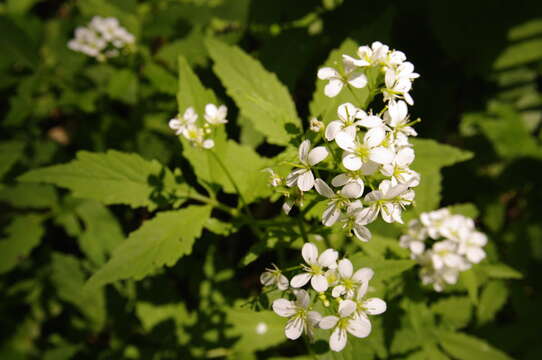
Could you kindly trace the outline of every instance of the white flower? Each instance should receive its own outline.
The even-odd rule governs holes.
[[[384,101],[391,102],[397,99],[404,99],[408,105],[413,105],[414,103],[413,98],[408,94],[412,87],[412,81],[407,77],[400,77],[398,73],[393,69],[387,69],[385,76],[385,87],[382,91],[384,96]]]
[[[397,145],[404,146],[409,145],[408,138],[410,136],[417,136],[417,132],[410,125],[407,106],[404,101],[400,100],[401,101],[395,101],[389,102],[388,107],[388,111],[384,115],[384,121],[394,130],[394,134],[396,141]]]
[[[434,239],[437,239],[440,235],[441,226],[448,217],[450,217],[450,213],[447,208],[443,208],[432,212],[428,212],[420,214],[420,220],[427,230],[429,236]]]
[[[188,107],[185,111],[182,117],[180,117],[180,114],[175,117],[169,121],[169,127],[174,130],[176,135],[179,135],[186,131],[189,125],[194,125],[197,120],[198,116],[192,107]]]
[[[362,194],[362,187],[356,182],[347,183],[340,191],[334,192],[322,179],[315,179],[315,188],[319,194],[329,199],[328,206],[322,215],[322,223],[326,226],[332,226],[340,217],[342,208],[349,205],[351,199],[359,198]]]
[[[295,290],[296,301],[290,301],[282,298],[274,301],[272,306],[275,313],[280,316],[289,318],[285,328],[285,336],[292,340],[299,338],[304,331],[309,337],[312,337],[313,330],[321,319],[321,315],[318,312],[309,310],[310,300],[309,294],[304,290]]]
[[[301,167],[291,172],[286,179],[286,184],[290,187],[297,185],[300,190],[304,192],[309,191],[314,185],[314,176],[311,170],[311,166],[313,166],[324,160],[328,155],[327,149],[323,146],[318,146],[311,150],[310,149],[310,140],[304,140],[299,147],[299,159],[301,163]]]
[[[282,177],[276,173],[273,169],[269,168],[264,169],[264,171],[266,171],[270,174],[269,182],[271,186],[276,187],[281,185],[283,181]]]
[[[379,64],[385,57],[389,49],[387,46],[377,41],[372,43],[371,47],[367,46],[362,46],[358,48],[357,53],[359,59],[354,58],[347,55],[343,55],[343,61],[359,67],[364,67]]]
[[[361,216],[366,224],[373,222],[380,213],[383,220],[389,223],[396,222],[402,223],[401,215],[402,207],[411,203],[414,197],[414,192],[408,188],[408,184],[399,184],[392,186],[390,180],[383,180],[379,186],[379,190],[375,190],[366,195],[364,200],[369,206],[362,209],[362,214]]]
[[[407,230],[407,234],[402,235],[400,238],[400,246],[404,247],[409,249],[414,257],[424,252],[425,248],[425,242],[424,242],[427,237],[427,230],[419,220],[415,219],[409,222]]]
[[[415,158],[414,150],[409,147],[402,147],[395,155],[393,161],[389,164],[382,165],[381,172],[382,174],[391,178],[391,184],[396,185],[399,183],[409,184],[410,188],[419,185],[420,179],[420,175],[409,167]]]
[[[329,97],[334,97],[339,94],[345,84],[347,83],[356,88],[364,88],[367,84],[367,77],[361,72],[355,70],[355,67],[345,63],[344,70],[344,76],[339,73],[338,71],[333,68],[329,67],[320,68],[317,75],[319,79],[328,80],[328,84],[325,86],[324,91],[325,95]]]
[[[342,351],[346,345],[347,341],[347,333],[359,338],[367,337],[371,331],[371,325],[367,318],[355,316],[356,304],[353,300],[344,300],[339,304],[338,313],[339,317],[335,316],[327,316],[322,318],[319,323],[319,327],[323,329],[333,329],[329,342],[330,349],[337,352]]]
[[[205,149],[209,149],[214,147],[214,141],[211,139],[204,139],[205,133],[204,129],[197,126],[193,124],[188,124],[184,129],[182,135],[189,141],[194,145],[198,146]]]
[[[432,248],[431,257],[434,269],[439,270],[445,266],[451,268],[463,269],[464,263],[463,259],[457,252],[458,244],[452,241],[448,240],[444,240],[435,243]]]
[[[487,236],[482,233],[477,231],[473,231],[467,236],[461,239],[458,250],[458,253],[465,256],[472,263],[477,264],[485,258],[486,254],[482,248],[487,244]]]
[[[355,290],[359,288],[362,283],[367,282],[372,278],[374,273],[371,269],[367,268],[363,268],[358,270],[354,273],[352,263],[347,259],[343,259],[338,262],[338,266],[337,268],[339,275],[338,285],[335,286],[332,291],[332,296],[335,297],[343,296],[343,295],[347,298],[351,298],[355,295]]]
[[[347,184],[352,183],[356,183],[360,185],[360,190],[359,195],[360,197],[363,193],[364,189],[364,182],[362,178],[362,176],[359,171],[349,171],[351,172],[344,173],[337,175],[333,178],[331,182],[334,187],[341,187],[346,185]]]
[[[276,285],[278,289],[283,291],[288,289],[289,285],[289,281],[288,280],[277,267],[273,264],[274,269],[268,269],[260,275],[260,281],[262,285],[267,286],[271,286]]]
[[[366,242],[371,239],[372,235],[369,229],[365,226],[366,224],[364,221],[363,215],[361,211],[362,207],[361,201],[357,200],[352,202],[347,206],[346,213],[342,215],[341,222],[343,223],[343,227],[354,234],[360,241]]]
[[[363,143],[359,142],[356,137],[351,137],[346,133],[340,132],[335,139],[339,147],[345,151],[343,155],[342,163],[345,168],[353,171],[361,169],[363,165],[372,162],[379,164],[389,164],[393,159],[394,155],[391,150],[381,145],[386,138],[386,134],[384,129],[380,127],[376,127],[367,131],[363,139]]]
[[[297,275],[292,278],[290,282],[290,285],[295,288],[299,288],[310,282],[313,289],[319,292],[325,292],[329,286],[325,273],[325,268],[336,268],[337,266],[336,262],[338,257],[338,252],[332,249],[326,249],[319,257],[317,246],[311,243],[305,243],[302,249],[302,256],[308,266],[303,265],[305,272]]]
[[[224,105],[217,106],[213,104],[207,104],[205,107],[205,113],[204,117],[207,122],[212,125],[219,125],[224,124],[228,122],[226,119],[227,113],[227,107]]]
[[[325,138],[329,141],[333,141],[339,132],[343,132],[348,133],[350,137],[354,137],[356,132],[356,125],[357,115],[360,110],[351,103],[345,103],[340,105],[337,109],[337,114],[340,120],[335,120],[330,122],[326,128],[325,134]]]
[[[324,124],[321,120],[320,122],[316,117],[314,117],[310,119],[310,130],[314,132],[318,133],[323,130],[325,125]]]
[[[369,282],[372,278],[374,276],[374,272],[369,268],[363,268],[364,271],[363,278],[359,287],[358,288],[354,301],[356,302],[356,316],[364,318],[368,321],[368,315],[378,315],[386,311],[387,307],[386,302],[379,298],[371,298],[365,299],[366,294],[369,286]]]

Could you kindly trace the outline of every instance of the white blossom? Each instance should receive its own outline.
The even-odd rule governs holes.
[[[311,167],[324,160],[328,155],[327,149],[323,146],[318,146],[311,150],[310,147],[310,140],[304,140],[299,147],[298,154],[301,166],[290,173],[286,179],[286,184],[290,187],[297,185],[300,190],[304,192],[309,191],[314,185],[314,176],[311,170]]]
[[[315,188],[319,194],[329,199],[328,205],[322,216],[322,223],[326,226],[331,226],[341,217],[341,210],[349,205],[351,200],[360,197],[362,193],[360,183],[354,182],[346,184],[340,191],[334,192],[322,179],[315,179]]]
[[[205,107],[205,113],[204,117],[207,122],[212,125],[219,125],[224,124],[228,122],[226,119],[227,113],[227,107],[224,105],[217,106],[213,104],[207,104]]]
[[[302,256],[307,265],[303,265],[304,272],[295,276],[291,279],[290,284],[293,288],[300,288],[310,281],[313,289],[319,292],[325,292],[329,286],[325,273],[325,268],[333,269],[337,267],[338,252],[332,249],[328,249],[318,256],[318,250],[315,244],[309,243],[305,243],[302,249]]]
[[[389,223],[396,222],[402,223],[401,213],[404,206],[412,202],[414,195],[413,191],[409,189],[407,184],[398,184],[393,186],[389,180],[384,180],[379,184],[379,189],[371,192],[365,196],[364,201],[368,206],[362,210],[362,217],[366,223],[372,223],[378,216],[380,214],[383,220]]]
[[[273,263],[273,269],[268,269],[260,275],[260,281],[262,285],[267,286],[276,286],[280,290],[284,291],[284,290],[288,289],[289,285],[289,281]]]
[[[305,332],[310,337],[312,337],[313,331],[321,319],[321,315],[315,311],[310,311],[310,298],[308,293],[304,290],[301,289],[294,292],[296,299],[295,301],[291,301],[282,298],[274,301],[272,306],[275,313],[280,316],[289,318],[285,328],[285,336],[290,339],[294,340],[300,337]]]
[[[345,296],[347,298],[351,298],[354,296],[355,292],[364,282],[368,282],[373,276],[373,271],[368,268],[364,268],[357,270],[354,274],[352,262],[347,259],[341,259],[338,263],[338,269],[339,279],[334,287],[332,291],[332,296],[335,297]]]
[[[353,171],[361,169],[364,164],[376,163],[379,164],[389,164],[393,159],[394,155],[392,151],[382,145],[382,143],[386,137],[385,131],[380,127],[376,127],[367,131],[363,138],[363,142],[360,142],[356,137],[352,137],[348,134],[343,132],[339,133],[335,139],[339,147],[344,150],[342,161],[343,166],[347,169]]]
[[[315,117],[314,117],[310,119],[310,130],[317,133],[321,132],[323,130],[325,126],[323,122],[319,120]]]
[[[329,97],[334,97],[338,95],[346,83],[356,88],[364,88],[367,84],[367,79],[366,75],[359,71],[356,71],[355,67],[345,63],[344,69],[344,73],[342,76],[335,68],[328,67],[320,68],[317,74],[318,78],[324,80],[328,80],[328,84],[325,86],[324,91],[325,95]]]

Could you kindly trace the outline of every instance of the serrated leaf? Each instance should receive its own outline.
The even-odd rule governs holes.
[[[0,143],[0,178],[2,178],[11,168],[19,159],[22,156],[25,145],[22,142],[14,141]]]
[[[441,182],[442,177],[440,172],[440,168],[452,165],[456,163],[470,159],[473,155],[472,153],[458,149],[448,145],[440,144],[433,140],[425,139],[413,139],[412,143],[414,146],[416,157],[412,165],[413,169],[421,174],[421,182],[419,186],[415,188],[416,194],[414,211],[418,214],[438,208],[440,202]]]
[[[240,110],[242,115],[251,121],[255,129],[266,136],[268,142],[281,145],[287,145],[294,134],[298,133],[301,128],[301,122],[298,117],[294,104],[286,88],[277,78],[275,74],[270,73],[256,60],[237,47],[228,45],[217,40],[207,39],[206,44],[214,64],[213,69],[226,88],[227,92],[235,101]]]
[[[523,274],[507,265],[501,263],[499,264],[481,264],[477,267],[488,276],[492,278],[501,279],[519,279],[523,278]]]
[[[76,257],[55,252],[52,255],[52,268],[51,279],[56,288],[57,292],[59,298],[77,307],[79,311],[93,323],[93,327],[97,330],[102,328],[105,322],[106,311],[105,306],[105,297],[102,289],[98,289],[88,296],[84,296],[82,292],[86,277],[81,267],[80,261]]]
[[[57,204],[58,200],[57,194],[55,189],[52,185],[29,183],[20,183],[13,186],[7,186],[0,190],[0,201],[5,202],[17,208],[43,208],[52,207]]]
[[[398,275],[416,265],[416,261],[412,260],[391,260],[377,259],[365,256],[361,252],[353,255],[350,259],[355,268],[368,267],[374,270],[375,274],[375,280],[380,281],[386,280]]]
[[[158,213],[156,217],[147,221],[137,230],[131,233],[127,240],[115,249],[111,259],[90,278],[85,286],[88,291],[103,285],[124,279],[132,278],[139,280],[164,266],[172,266],[183,256],[191,253],[194,240],[200,236],[204,225],[210,215],[211,207],[207,206],[191,206],[184,209]]]
[[[110,210],[100,203],[92,200],[82,201],[76,208],[75,211],[82,220],[86,229],[79,237],[79,245],[89,260],[95,265],[99,266],[104,264],[109,254],[125,239],[121,227]]]
[[[494,348],[484,341],[475,337],[462,333],[457,333],[445,331],[442,331],[438,333],[440,344],[442,345],[446,352],[459,360],[512,360],[509,356],[498,349]]]
[[[178,108],[180,114],[183,114],[188,107],[193,107],[196,112],[199,116],[203,116],[206,104],[211,103],[218,105],[216,97],[213,91],[204,87],[201,83],[199,79],[193,71],[185,58],[180,55],[178,59],[179,69],[179,84],[177,96]]]
[[[0,241],[0,274],[7,272],[14,268],[19,262],[29,255],[33,248],[38,245],[45,229],[41,225],[42,217],[38,215],[28,214],[30,215],[19,215],[8,225],[5,231],[6,237]]]
[[[175,95],[177,92],[177,78],[168,71],[162,67],[154,63],[150,62],[143,67],[143,73],[148,80],[152,83],[157,90],[163,93],[168,94]]]
[[[470,320],[472,312],[472,306],[470,300],[466,297],[459,297],[455,296],[439,300],[431,306],[432,311],[440,315],[443,321],[455,329],[462,328],[466,326]]]
[[[257,198],[266,196],[272,192],[267,182],[267,176],[261,171],[265,168],[269,166],[269,160],[263,158],[250,148],[239,144],[231,140],[226,141],[216,141],[213,149],[209,150],[205,150],[192,146],[183,140],[183,155],[190,161],[199,180],[203,180],[209,183],[213,183],[222,186],[223,190],[228,193],[236,193],[236,190],[227,174],[217,158],[223,163],[225,167],[231,175],[245,201],[249,203],[253,201]]]
[[[239,337],[238,341],[234,345],[234,349],[243,352],[251,352],[259,350],[263,350],[281,343],[287,340],[284,335],[285,320],[279,317],[272,311],[261,311],[257,312],[249,309],[239,308],[227,309],[227,321],[233,326],[228,332],[228,336]]]
[[[508,295],[508,289],[502,281],[490,281],[483,289],[480,296],[480,302],[477,311],[478,324],[484,324],[492,320],[506,302]]]
[[[138,80],[136,76],[133,72],[128,69],[123,69],[114,72],[111,77],[108,84],[107,91],[108,95],[112,98],[126,103],[131,105],[135,104],[137,100],[138,86]]]
[[[178,190],[183,192],[184,187],[176,184],[172,173],[155,160],[149,161],[143,159],[139,155],[119,152],[111,149],[106,153],[92,153],[84,151],[77,152],[77,159],[65,164],[57,165],[29,171],[17,179],[23,182],[44,182],[70,189],[75,197],[92,199],[100,201],[105,204],[126,204],[135,207],[146,206],[152,209],[156,208],[158,202],[168,193]]]

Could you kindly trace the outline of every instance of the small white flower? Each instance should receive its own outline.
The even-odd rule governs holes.
[[[401,101],[393,101],[389,102],[388,107],[388,111],[384,115],[384,121],[393,129],[396,142],[399,146],[405,146],[409,145],[408,137],[413,136],[417,136],[417,132],[410,125],[407,106],[404,101],[400,100]]]
[[[324,271],[326,268],[333,269],[337,267],[338,252],[332,249],[326,249],[319,257],[317,246],[311,243],[305,243],[302,249],[302,256],[308,266],[303,265],[305,272],[297,275],[291,279],[290,284],[293,288],[299,288],[310,282],[313,289],[319,292],[324,292],[328,289],[329,285]]]
[[[483,260],[486,255],[485,251],[481,248],[487,244],[487,236],[480,232],[476,231],[472,231],[469,235],[461,239],[458,249],[458,253],[465,256],[471,263],[476,264]]]
[[[419,185],[420,179],[420,175],[409,167],[415,158],[414,150],[409,147],[402,147],[395,155],[393,161],[389,164],[382,165],[381,172],[382,174],[390,178],[392,185],[397,185],[398,183],[409,184],[410,188]]]
[[[366,75],[359,71],[356,71],[355,67],[345,62],[344,71],[344,77],[336,69],[329,67],[320,68],[317,75],[319,79],[328,80],[328,84],[325,86],[324,91],[325,95],[329,97],[334,97],[339,94],[345,84],[347,83],[356,88],[364,88],[367,84],[367,79]]]
[[[355,292],[360,286],[361,284],[366,283],[372,278],[374,273],[371,269],[367,268],[363,268],[358,270],[354,273],[352,263],[347,259],[343,259],[338,262],[338,266],[337,268],[339,275],[338,285],[335,286],[332,291],[332,297],[339,297],[344,295],[347,298],[351,298],[354,296]]]
[[[432,248],[431,258],[433,266],[436,270],[440,270],[445,266],[450,268],[454,268],[461,269],[464,264],[463,259],[457,252],[458,244],[452,241],[448,240],[444,240],[435,243]]]
[[[288,289],[289,285],[289,281],[288,280],[277,267],[273,264],[274,269],[268,269],[260,275],[260,281],[262,285],[267,286],[277,286],[278,289],[283,291]]]
[[[419,220],[415,219],[409,222],[407,230],[407,234],[402,235],[400,238],[400,246],[404,247],[409,249],[414,257],[419,255],[424,252],[425,248],[425,240],[427,237],[427,230]]]
[[[381,127],[376,127],[367,131],[363,139],[363,142],[358,141],[356,137],[352,137],[348,134],[344,132],[338,133],[335,139],[339,147],[344,150],[342,163],[345,168],[353,171],[361,169],[364,164],[376,163],[379,164],[389,164],[393,160],[394,154],[391,150],[381,145],[386,137],[385,130]]]
[[[446,219],[450,217],[451,214],[447,208],[443,208],[436,211],[423,213],[420,216],[420,220],[427,230],[428,234],[431,238],[436,239],[440,236],[440,231],[443,224]]]
[[[227,113],[227,107],[224,105],[217,106],[213,104],[207,104],[205,107],[205,113],[204,117],[207,122],[212,125],[219,125],[224,124],[228,122],[226,119]]]
[[[334,192],[322,179],[315,179],[315,188],[319,194],[329,199],[328,206],[322,215],[322,223],[326,226],[331,226],[340,218],[342,209],[350,204],[351,199],[359,198],[362,194],[362,187],[356,182],[347,183],[340,191]]]
[[[385,87],[382,91],[384,96],[384,101],[391,102],[397,99],[404,99],[406,103],[412,106],[414,103],[412,97],[408,94],[412,87],[412,80],[406,76],[402,76],[394,69],[391,68],[386,71],[385,78]]]
[[[347,133],[351,138],[355,137],[356,131],[356,127],[357,115],[360,110],[351,103],[345,103],[340,105],[337,109],[337,114],[340,120],[335,120],[330,122],[326,128],[325,133],[325,137],[329,142],[335,139],[338,133],[343,132]]]
[[[387,55],[389,47],[377,41],[372,43],[371,47],[367,46],[362,46],[358,48],[357,53],[359,59],[354,58],[347,55],[343,55],[343,61],[351,64],[355,66],[362,67],[370,66],[379,64]]]
[[[324,128],[325,126],[323,122],[319,120],[315,117],[314,117],[310,119],[310,130],[317,133],[321,132]]]
[[[352,202],[347,206],[346,213],[342,215],[341,221],[343,224],[343,228],[348,230],[352,232],[360,241],[366,242],[370,240],[372,236],[370,230],[365,226],[366,224],[363,217],[362,210],[362,206],[361,201],[357,200]]]
[[[386,311],[387,307],[386,302],[379,298],[369,298],[365,299],[366,294],[369,286],[369,281],[373,278],[374,272],[369,268],[364,268],[365,273],[363,275],[363,279],[360,286],[359,286],[354,300],[356,303],[356,316],[364,318],[368,321],[368,315],[377,315],[381,314]]]
[[[274,187],[278,187],[278,186],[282,185],[283,181],[282,177],[276,173],[273,169],[269,168],[267,168],[263,170],[268,172],[270,176],[269,181],[270,185]]]
[[[174,130],[176,135],[180,135],[187,129],[189,125],[194,124],[197,120],[198,116],[192,107],[188,107],[185,111],[182,117],[179,115],[169,121],[169,125],[170,129]]]
[[[274,301],[272,306],[275,313],[280,316],[289,318],[285,328],[285,336],[293,341],[298,338],[305,332],[310,337],[312,338],[313,330],[321,319],[321,315],[315,311],[310,311],[310,298],[308,293],[304,290],[295,290],[296,301],[290,301],[282,298]]]
[[[286,184],[290,187],[297,185],[300,190],[304,192],[309,191],[314,185],[314,176],[311,170],[311,167],[324,160],[328,155],[327,149],[323,146],[318,146],[311,150],[310,147],[310,140],[304,140],[299,147],[299,159],[301,163],[301,167],[291,172],[286,179]]]
[[[329,329],[333,329],[332,333],[329,340],[330,349],[337,352],[342,351],[346,345],[348,332],[355,337],[362,338],[367,337],[371,331],[371,324],[367,318],[355,316],[356,304],[353,300],[344,300],[339,304],[338,313],[339,316],[327,316],[322,318],[319,323],[319,327],[326,330]]]

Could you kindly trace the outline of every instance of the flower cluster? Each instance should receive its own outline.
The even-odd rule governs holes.
[[[121,51],[133,49],[135,39],[133,35],[127,31],[124,27],[120,26],[118,19],[111,17],[105,18],[98,16],[94,16],[87,27],[78,27],[75,31],[75,38],[68,42],[68,47],[75,51],[83,53],[100,61],[119,56]]]
[[[261,275],[260,280],[264,286],[273,286],[292,295],[294,300],[283,298],[276,299],[272,306],[275,313],[280,316],[288,318],[285,330],[286,337],[293,340],[298,339],[304,332],[311,340],[316,329],[331,330],[329,341],[330,348],[334,351],[342,351],[346,345],[348,332],[354,337],[363,338],[370,334],[372,327],[368,315],[377,315],[386,311],[386,303],[378,298],[367,298],[369,283],[375,273],[369,268],[362,268],[354,272],[352,262],[345,258],[339,260],[337,251],[330,248],[319,254],[317,247],[311,243],[305,243],[302,249],[302,254],[305,264],[300,265],[302,272],[296,275],[289,281],[278,268],[269,269]],[[306,290],[301,288],[310,283],[310,287]]]
[[[174,118],[169,121],[169,127],[175,131],[176,135],[181,135],[191,143],[192,145],[206,149],[214,148],[214,141],[212,138],[213,132],[217,127],[225,124],[228,122],[226,118],[227,114],[227,107],[224,105],[217,106],[213,104],[207,104],[205,107],[205,112],[204,117],[205,121],[201,127],[197,125],[198,115],[192,107],[188,107],[185,111],[183,115],[179,114]]]
[[[486,255],[483,249],[487,242],[486,235],[476,230],[472,219],[461,215],[451,214],[448,209],[444,208],[436,211],[421,214],[420,218],[411,221],[408,225],[407,233],[401,236],[400,245],[411,250],[411,257],[421,264],[420,276],[424,284],[432,284],[436,291],[442,291],[446,284],[455,284],[461,271],[468,270],[473,264],[477,264],[484,259]]]
[[[391,50],[385,45],[375,41],[371,47],[363,46],[358,49],[359,58],[343,55],[343,71],[328,67],[320,68],[317,77],[328,81],[324,91],[327,96],[333,97],[346,87],[355,95],[355,90],[371,85],[370,93],[383,93],[383,108],[376,112],[371,109],[363,109],[349,102],[338,105],[337,118],[326,125],[314,117],[310,122],[310,130],[319,134],[313,143],[307,139],[300,144],[298,151],[299,162],[289,164],[294,168],[283,181],[273,172],[272,186],[286,185],[277,190],[286,196],[284,210],[288,213],[294,204],[302,204],[303,194],[314,189],[329,202],[327,208],[322,215],[322,223],[327,227],[339,222],[351,234],[363,241],[368,241],[371,235],[366,225],[376,220],[379,215],[388,223],[397,222],[402,223],[401,213],[404,208],[414,202],[415,194],[412,188],[420,183],[420,175],[409,167],[415,159],[415,151],[408,137],[418,135],[412,126],[418,120],[410,121],[407,104],[413,104],[412,98],[409,94],[412,82],[419,75],[413,72],[413,66],[401,51]],[[330,180],[332,187],[325,180],[315,177],[323,172],[336,173]],[[371,69],[377,69],[371,73],[374,78],[369,81],[367,73]]]

